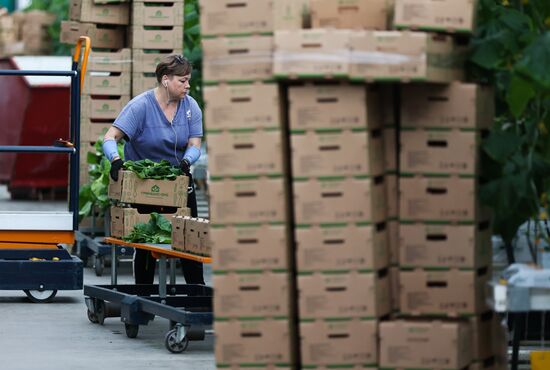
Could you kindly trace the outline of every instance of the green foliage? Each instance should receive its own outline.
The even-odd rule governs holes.
[[[200,28],[199,7],[198,0],[185,0],[184,21],[184,54],[193,65],[193,69],[190,95],[197,100],[197,101],[202,110],[204,106],[202,91],[202,52]]]
[[[134,172],[139,178],[144,179],[169,180],[175,180],[177,176],[184,174],[181,168],[172,166],[168,160],[162,160],[159,162],[154,162],[148,159],[144,160],[136,161],[128,161],[124,162],[123,168]]]
[[[550,190],[550,97],[550,2],[546,0],[497,1],[493,0],[481,0],[478,20],[479,26],[473,41],[474,50],[471,59],[471,74],[475,80],[492,84],[496,87],[496,97],[497,115],[491,135],[483,144],[482,163],[482,185],[480,193],[482,201],[493,209],[495,232],[501,235],[506,242],[510,242],[515,236],[520,225],[531,219],[537,220],[542,210],[548,207],[546,194]],[[544,219],[547,212],[542,212]]]
[[[56,20],[48,29],[48,33],[52,40],[53,48],[53,55],[71,55],[70,45],[60,43],[59,39],[61,20],[68,20],[69,6],[70,1],[66,0],[32,0],[32,1],[25,11],[32,10],[44,10],[52,13],[56,15]]]
[[[162,215],[157,213],[151,213],[149,223],[139,223],[135,225],[131,233],[122,239],[128,242],[139,243],[169,244],[171,243],[172,224]]]

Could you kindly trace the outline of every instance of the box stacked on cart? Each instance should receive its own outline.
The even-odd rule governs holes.
[[[164,56],[172,54],[182,54],[183,46],[184,4],[183,0],[169,1],[134,1],[131,6],[132,10],[130,37],[130,42],[132,50],[133,65],[132,76],[132,96],[136,96],[147,90],[151,89],[157,86],[155,71],[156,66]]]

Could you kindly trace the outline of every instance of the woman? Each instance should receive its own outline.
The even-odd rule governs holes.
[[[190,177],[188,203],[192,216],[197,218],[197,205],[193,182],[188,168],[200,158],[201,139],[203,135],[202,122],[202,112],[195,100],[189,94],[192,67],[189,61],[181,55],[170,55],[157,65],[155,73],[159,86],[135,97],[126,105],[104,137],[103,148],[105,155],[111,162],[110,177],[116,181],[123,162],[118,156],[117,142],[125,137],[126,142],[124,147],[125,159],[133,161],[147,159],[157,162],[164,159],[169,161],[173,166],[180,166],[185,174]],[[155,260],[148,251],[136,249],[134,257],[134,275],[136,284],[152,284],[154,280]],[[202,263],[181,259],[184,274],[187,284],[204,284]],[[168,211],[158,207],[143,206],[138,208],[139,212]]]

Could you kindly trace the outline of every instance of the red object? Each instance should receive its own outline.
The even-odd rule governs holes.
[[[0,145],[40,145],[51,146],[59,138],[69,139],[70,89],[68,79],[64,78],[67,82],[59,81],[59,77],[55,78],[41,78],[42,81],[19,76],[0,76]],[[42,189],[67,188],[68,184],[68,156],[63,154],[48,154],[44,153],[24,154],[0,153],[0,182],[8,184],[10,191],[33,191]],[[15,57],[13,58],[0,60],[0,69],[51,70],[70,70],[70,57]],[[23,58],[33,58],[33,61]],[[36,61],[46,60],[42,63]]]

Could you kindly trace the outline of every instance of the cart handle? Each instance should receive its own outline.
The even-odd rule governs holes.
[[[81,63],[81,69],[80,94],[81,94],[83,89],[88,59],[89,54],[91,49],[91,41],[90,37],[86,36],[80,36],[76,44],[75,52],[73,57],[72,70],[77,70],[80,58],[81,48],[84,41],[84,51]]]

